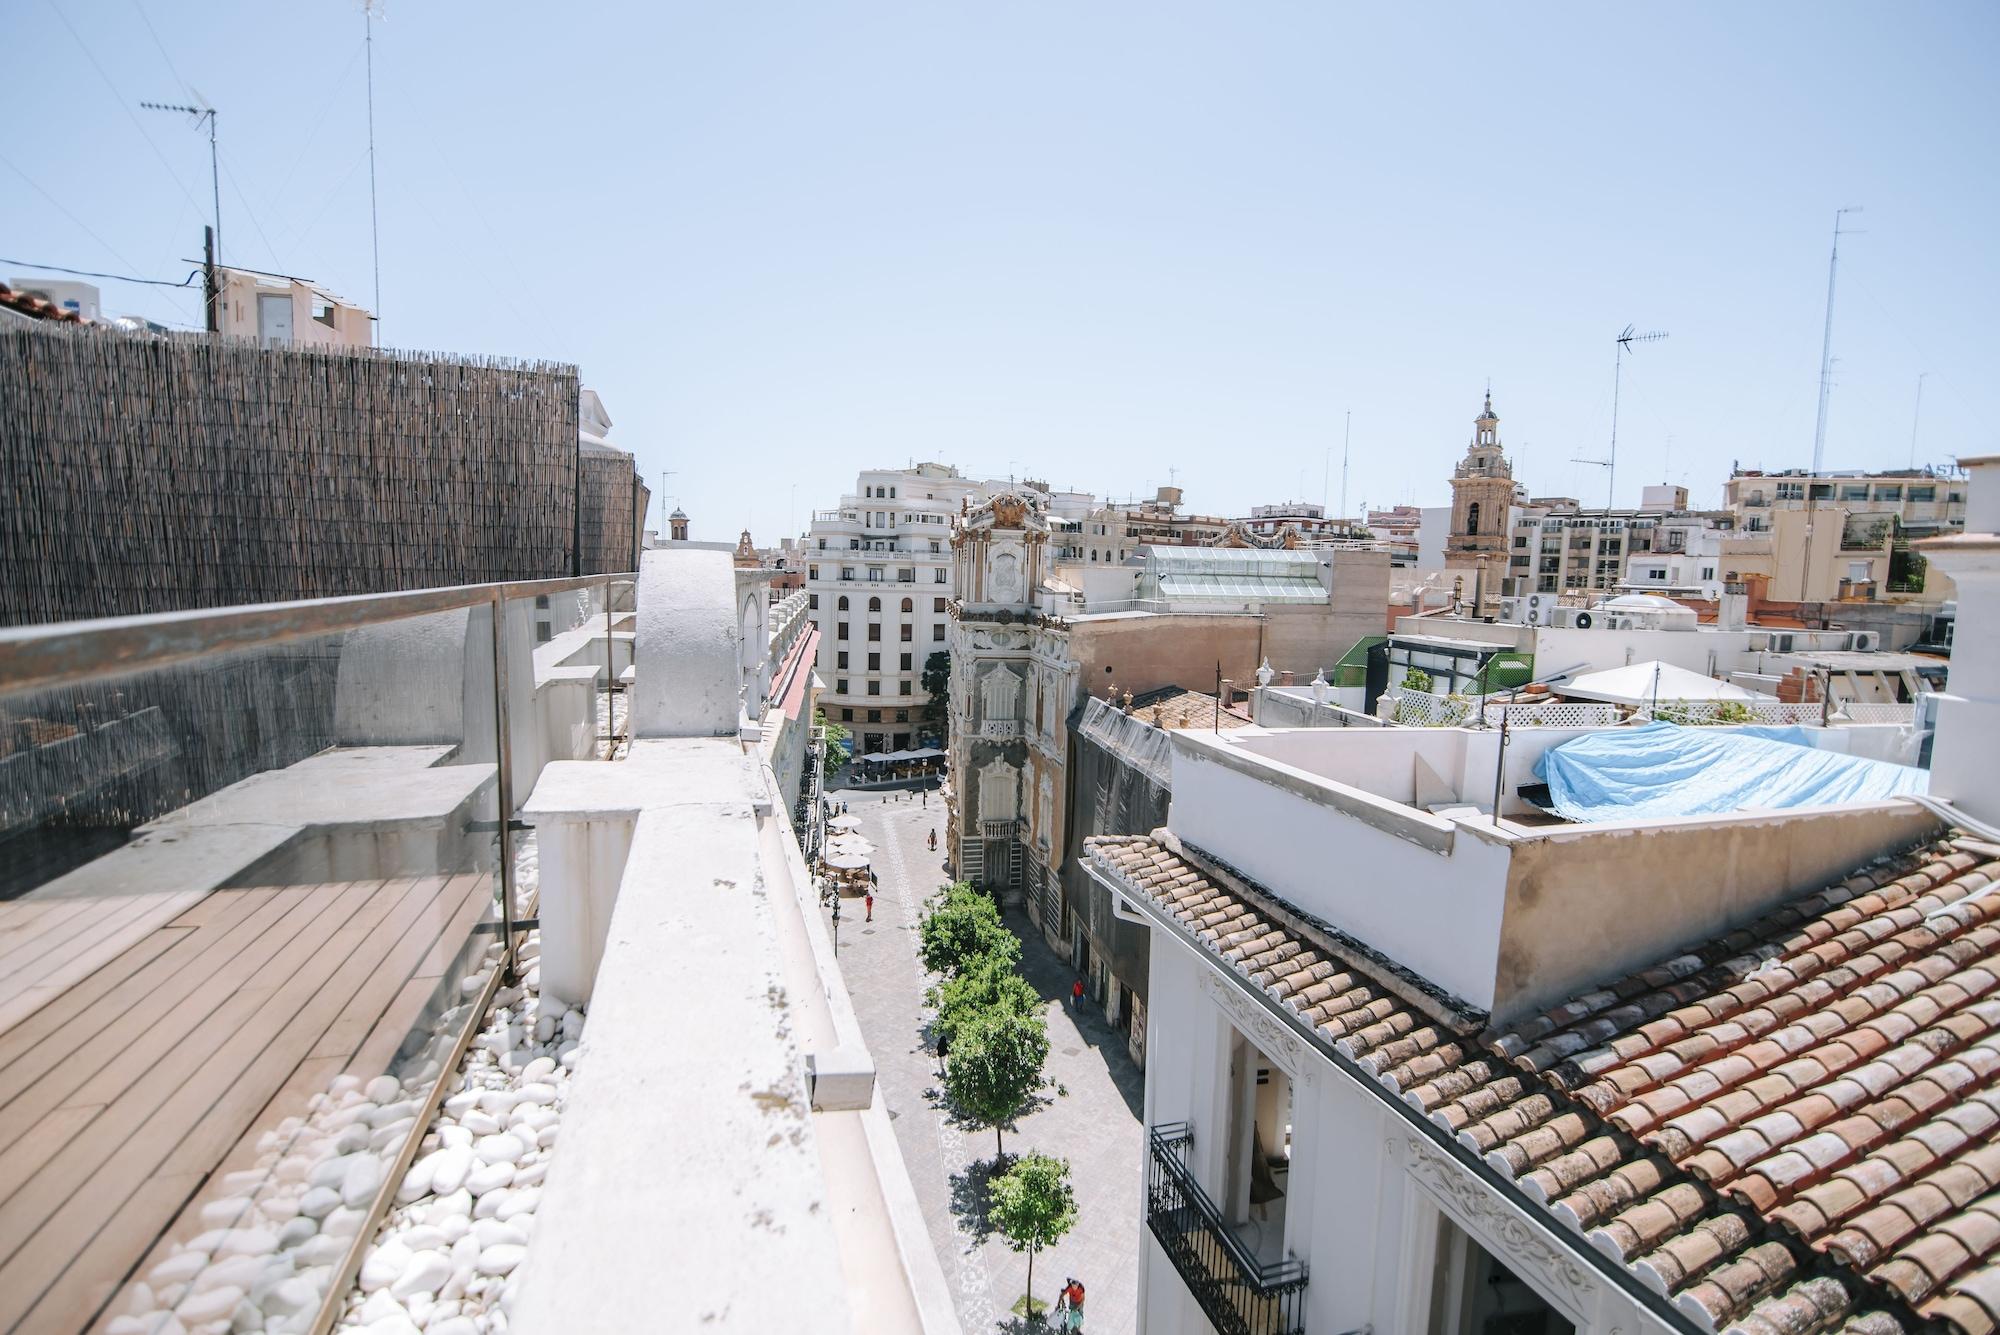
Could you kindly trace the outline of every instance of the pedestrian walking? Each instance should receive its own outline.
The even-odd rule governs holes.
[[[872,886],[865,896],[865,905],[866,911],[865,922],[872,922],[872,912],[875,898]]]
[[[1085,991],[1084,981],[1079,977],[1072,984],[1071,995],[1072,1009],[1079,1011]]]
[[[937,835],[934,827],[929,831],[928,845],[930,851],[935,852],[937,847]]]

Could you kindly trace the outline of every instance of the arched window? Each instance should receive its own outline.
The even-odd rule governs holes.
[[[838,599],[837,610],[844,612],[849,611],[849,600],[847,596],[841,595]]]
[[[879,613],[881,610],[881,600],[877,597],[871,597],[869,601],[868,611],[872,613]]]
[[[900,609],[902,613],[908,614],[913,612],[913,601],[907,597],[902,599]]]
[[[1467,515],[1467,535],[1478,535],[1480,531],[1480,503],[1473,502],[1468,506]]]

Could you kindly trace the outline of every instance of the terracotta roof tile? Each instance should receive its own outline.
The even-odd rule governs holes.
[[[1534,1203],[1704,1322],[1753,1335],[1886,1335],[1928,1318],[1959,1331],[2000,1332],[2000,896],[1977,894],[2000,878],[2000,864],[1946,842],[1882,861],[1724,935],[1594,989],[1500,1031],[1475,1032],[1472,1020],[1417,1003],[1365,954],[1317,938],[1260,895],[1167,841],[1091,839],[1086,856],[1154,903],[1453,1137]],[[1233,933],[1203,932],[1208,920],[1234,923]]]

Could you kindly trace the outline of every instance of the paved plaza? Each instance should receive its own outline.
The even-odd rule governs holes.
[[[957,1124],[942,1100],[935,1060],[924,1036],[922,994],[930,982],[917,957],[916,924],[923,900],[944,882],[943,857],[925,846],[932,828],[944,839],[945,809],[934,791],[924,806],[915,792],[829,794],[862,820],[861,833],[877,846],[874,864],[880,879],[873,924],[863,922],[858,900],[844,905],[840,933],[841,964],[862,1027],[877,1064],[883,1094],[965,1331],[1020,1330],[1011,1309],[1024,1292],[1028,1261],[981,1225],[984,1179],[994,1160],[994,1133]],[[1050,1043],[1046,1098],[1005,1135],[1008,1154],[1037,1150],[1069,1159],[1080,1217],[1070,1235],[1035,1261],[1035,1297],[1049,1303],[1066,1276],[1074,1275],[1087,1286],[1085,1331],[1092,1335],[1128,1335],[1136,1329],[1137,1258],[1141,1227],[1143,1075],[1126,1054],[1125,1035],[1109,1027],[1100,1008],[1087,1000],[1079,1014],[1065,1004],[1074,975],[1023,915],[1010,911],[1007,924],[1023,939],[1023,972],[1045,1001]]]

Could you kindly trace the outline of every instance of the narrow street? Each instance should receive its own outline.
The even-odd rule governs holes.
[[[880,880],[873,923],[864,923],[858,900],[843,905],[839,953],[856,1011],[878,1066],[878,1077],[963,1326],[969,1332],[1023,1329],[1011,1310],[1024,1293],[1028,1261],[983,1227],[984,1182],[995,1157],[993,1132],[959,1125],[942,1100],[935,1060],[925,1038],[922,994],[929,983],[917,955],[916,925],[924,901],[944,880],[942,852],[929,852],[926,836],[935,828],[942,844],[945,811],[934,792],[925,806],[917,794],[834,792],[862,822],[861,833],[877,846],[874,864]],[[1050,1043],[1045,1096],[1004,1138],[1008,1154],[1034,1150],[1069,1159],[1079,1218],[1069,1237],[1036,1258],[1035,1298],[1050,1303],[1065,1278],[1074,1275],[1086,1285],[1085,1330],[1092,1335],[1128,1335],[1136,1329],[1136,1270],[1141,1224],[1143,1075],[1126,1053],[1125,1035],[1111,1028],[1092,1001],[1077,1014],[1066,1002],[1074,975],[1023,915],[1010,911],[1007,924],[1023,939],[1023,972],[1045,1001]]]

